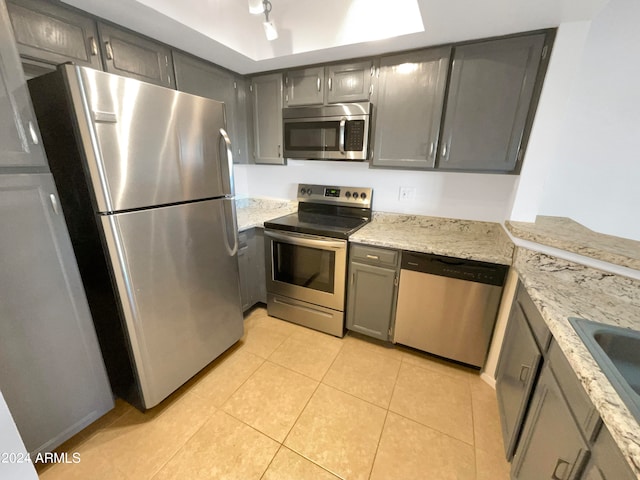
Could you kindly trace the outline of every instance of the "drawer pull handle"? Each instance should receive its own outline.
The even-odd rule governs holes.
[[[368,254],[367,253],[366,258],[374,260],[379,260],[379,256],[375,255],[372,255]]]
[[[565,461],[562,459],[558,459],[551,478],[554,480],[565,480],[565,475],[569,470],[570,464],[571,466],[570,462]],[[560,467],[564,467],[563,471],[561,476],[558,475],[558,471]]]
[[[523,384],[526,383],[528,376],[529,376],[530,366],[523,364],[522,363],[519,378],[519,379]]]

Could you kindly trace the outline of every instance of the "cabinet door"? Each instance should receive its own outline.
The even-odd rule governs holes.
[[[97,27],[95,21],[89,17],[47,1],[35,0],[14,0],[7,3],[16,41],[20,55],[25,58],[53,65],[69,62],[102,70],[102,62],[98,45]]]
[[[0,223],[11,228],[0,228],[0,249],[2,253],[0,283],[3,298],[0,307],[0,388],[14,417],[27,449],[31,452],[50,451],[113,407],[113,400],[88,306],[52,178],[50,174],[0,175]]]
[[[521,440],[516,451],[512,465],[511,473],[514,480],[536,480],[545,479],[568,480],[579,479],[589,454],[589,449],[573,419],[571,412],[551,371],[547,364],[542,372],[536,388]]]
[[[442,169],[503,172],[510,172],[515,168],[533,93],[545,38],[544,34],[512,38],[466,45],[455,48],[446,106],[442,139],[438,159],[438,167]]]
[[[402,167],[417,169],[434,168],[435,162],[449,62],[450,48],[439,48],[386,57],[381,60],[376,103],[377,111],[375,125],[373,166]]]
[[[40,143],[40,138],[28,90],[14,41],[8,15],[3,3],[0,3],[0,145],[2,149],[0,156],[0,167],[47,167],[47,161]]]
[[[496,381],[496,390],[506,455],[507,460],[511,459],[517,443],[527,409],[542,357],[534,338],[528,326],[526,318],[519,304],[514,300],[497,368]]]
[[[267,303],[266,278],[265,249],[264,230],[261,228],[255,228],[255,242],[254,267],[255,280],[254,282],[255,290],[255,298],[256,302]]]
[[[597,437],[592,450],[593,455],[585,471],[583,480],[632,480],[637,478],[635,474],[631,471],[629,464],[616,444],[606,426],[603,425]]]
[[[142,81],[171,88],[175,87],[173,76],[173,68],[170,48],[132,33],[103,23],[98,24],[102,54],[104,58],[105,71],[136,79]]]
[[[276,73],[252,78],[251,88],[252,93],[254,160],[256,164],[285,164],[282,154],[282,107],[283,95],[282,74]]]
[[[372,94],[374,74],[374,63],[370,60],[361,62],[335,65],[331,65],[327,67],[327,103],[339,103],[363,101],[368,101]]]
[[[311,68],[296,70],[292,70],[285,73],[285,86],[286,88],[285,101],[286,106],[322,104],[324,99],[324,67]]]
[[[249,84],[247,80],[241,77],[234,77],[234,83],[235,105],[235,134],[236,138],[233,142],[233,156],[234,163],[244,164],[249,163],[250,142],[250,138],[248,126],[251,124],[251,118],[249,114],[248,87]]]
[[[253,306],[252,292],[253,290],[252,284],[253,280],[253,276],[251,271],[250,238],[250,231],[240,232],[238,238],[239,244],[237,256],[238,260],[240,280],[240,291],[242,307],[243,312],[247,310]]]
[[[350,262],[350,279],[347,306],[347,329],[355,331],[382,340],[389,340],[389,331],[395,308],[396,288],[396,271],[376,266]]]

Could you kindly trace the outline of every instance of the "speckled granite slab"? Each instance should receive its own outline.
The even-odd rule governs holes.
[[[259,198],[242,198],[236,200],[236,206],[238,227],[238,231],[242,231],[257,227],[263,227],[263,223],[268,220],[292,213],[297,211],[297,202],[287,200]]]
[[[514,266],[532,299],[538,308],[559,346],[564,353],[614,439],[636,474],[640,479],[640,425],[629,411],[620,398],[568,321],[568,317],[580,317],[604,323],[640,330],[640,281],[609,273],[540,253],[517,247]]]
[[[538,216],[534,223],[509,221],[505,222],[507,228],[513,235],[522,239],[572,252],[600,260],[634,269],[640,270],[640,242],[595,232],[568,218],[562,217]]]
[[[514,245],[500,224],[496,223],[423,216],[375,212],[372,221],[350,237],[350,241],[405,250],[463,258],[507,265],[511,264]]]

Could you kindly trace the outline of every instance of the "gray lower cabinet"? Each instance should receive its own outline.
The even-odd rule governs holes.
[[[323,104],[324,101],[325,67],[313,67],[302,69],[292,70],[285,72],[284,76],[285,88],[285,105],[288,106]]]
[[[0,167],[47,167],[47,162],[41,144],[40,137],[27,86],[22,70],[21,64],[12,35],[10,20],[4,4],[0,2],[0,145],[2,149],[0,156]]]
[[[536,80],[545,42],[545,34],[531,35],[469,44],[455,47],[446,103],[437,166],[442,169],[493,172],[512,172],[523,153],[523,135],[533,96]]]
[[[98,41],[97,25],[94,19],[77,11],[65,8],[58,3],[40,0],[9,0],[7,5],[19,53],[25,63],[25,68],[29,69],[34,62],[53,66],[67,62],[72,62],[78,65],[102,69],[102,61]]]
[[[393,326],[397,296],[398,272],[400,253],[399,251],[367,246],[368,245],[351,244],[349,254],[348,287],[346,313],[346,325],[347,329],[381,340],[387,341],[392,338],[391,330]]]
[[[385,57],[381,59],[377,91],[374,102],[376,109],[373,158],[371,162],[373,166],[419,169],[433,168],[435,163],[451,48],[445,47]]]
[[[253,141],[253,159],[256,164],[276,164],[283,165],[285,161],[282,154],[282,140],[283,136],[282,127],[283,85],[282,75],[280,73],[270,74],[252,77],[250,88],[252,95]]]
[[[528,324],[527,320],[521,307],[516,300],[512,307],[509,320],[497,369],[496,380],[496,390],[501,422],[506,458],[511,459],[516,445],[542,360],[542,355]]]
[[[33,453],[51,450],[114,407],[113,399],[88,306],[51,174],[0,174],[0,223],[4,226],[0,231],[0,250],[1,254],[0,287],[2,298],[0,305],[0,387],[28,450]]]
[[[266,304],[266,290],[264,240],[263,228],[253,228],[239,233],[239,238],[238,259],[240,275],[240,288],[243,312],[249,309],[257,303],[261,302]]]
[[[174,50],[173,56],[176,84],[176,88],[181,91],[213,99],[224,103],[227,128],[232,144],[234,163],[247,163],[247,149],[246,130],[247,114],[246,93],[244,81],[230,72],[198,58]]]
[[[344,103],[364,101],[368,101],[371,97],[373,93],[375,77],[375,63],[372,59],[358,62],[330,65],[326,66],[326,78],[327,82],[326,95],[326,103]]]
[[[603,425],[592,447],[592,455],[583,475],[582,480],[635,480],[637,477],[631,470],[626,460],[617,446],[606,426]]]
[[[171,50],[166,46],[136,34],[105,23],[98,22],[98,29],[100,40],[100,45],[104,61],[105,71],[166,87],[175,88]]]
[[[571,410],[553,373],[550,366],[546,364],[539,378],[519,444],[512,463],[511,477],[515,480],[537,480],[544,478],[563,480],[579,479],[589,456],[589,448],[574,419]]]

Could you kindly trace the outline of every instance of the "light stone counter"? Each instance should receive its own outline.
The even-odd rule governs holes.
[[[500,224],[496,223],[423,216],[375,212],[372,221],[350,237],[350,241],[360,243],[379,246],[488,262],[506,265],[511,265],[514,246]]]
[[[297,202],[287,200],[259,198],[242,198],[236,200],[236,208],[238,227],[239,232],[257,227],[262,227],[265,221],[289,214],[297,211]]]
[[[505,222],[507,229],[515,236],[522,239],[557,248],[582,255],[633,269],[640,270],[640,242],[595,232],[568,218],[562,217],[538,216],[534,223],[510,221]]]
[[[640,330],[640,281],[609,273],[544,254],[521,248],[517,248],[513,264],[527,291],[538,308],[560,348],[564,353],[612,436],[635,473],[640,479],[640,425],[624,404],[568,321],[568,317],[579,317],[607,324]]]

